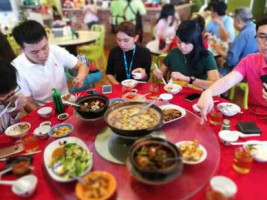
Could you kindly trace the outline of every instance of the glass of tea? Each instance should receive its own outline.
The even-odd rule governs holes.
[[[152,99],[157,99],[159,95],[159,85],[155,83],[151,83],[149,86],[149,93],[150,93],[149,97]]]
[[[38,150],[39,149],[39,145],[38,141],[36,137],[32,135],[27,135],[27,136],[22,138],[21,141],[24,147],[24,150],[27,152],[34,152]]]
[[[249,173],[251,169],[253,162],[253,158],[250,153],[251,152],[247,152],[243,147],[239,147],[235,149],[234,155],[234,159],[233,166],[234,170],[240,173],[245,174]]]
[[[218,109],[214,108],[210,113],[208,117],[209,119],[210,124],[215,125],[220,125],[222,124],[223,116],[223,115]]]

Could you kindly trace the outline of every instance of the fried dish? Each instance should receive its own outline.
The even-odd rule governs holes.
[[[195,141],[188,141],[182,144],[178,147],[182,155],[183,160],[188,161],[198,161],[201,157],[203,154],[203,149],[202,151],[199,147],[198,149],[199,141],[197,140],[193,140]]]
[[[105,104],[103,100],[97,99],[99,100],[94,100],[86,101],[81,104],[81,108],[79,109],[82,111],[97,111],[101,109],[105,106]]]
[[[163,118],[165,122],[178,118],[183,114],[178,110],[176,109],[163,109]]]

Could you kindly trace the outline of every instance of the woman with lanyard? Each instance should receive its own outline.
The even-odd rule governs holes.
[[[147,81],[149,79],[150,75],[151,59],[151,55],[149,50],[143,47],[139,46],[135,44],[138,39],[138,35],[136,34],[135,25],[132,23],[127,21],[121,23],[118,28],[116,36],[117,40],[118,46],[112,49],[109,55],[107,69],[106,67],[106,72],[107,78],[111,84],[118,84],[123,80],[135,78],[133,75],[135,73],[141,73],[141,77],[137,80]]]

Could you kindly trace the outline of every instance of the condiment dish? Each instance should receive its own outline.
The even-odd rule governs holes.
[[[50,117],[52,112],[52,108],[50,107],[42,107],[44,108],[40,108],[37,112],[40,116],[40,117],[45,118],[49,118]]]

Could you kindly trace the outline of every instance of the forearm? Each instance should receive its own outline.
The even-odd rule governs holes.
[[[109,74],[107,74],[107,78],[109,82],[113,85],[118,84],[120,84],[115,78],[113,75]]]
[[[24,108],[27,113],[29,113],[37,109],[38,108],[37,104],[36,104],[31,100],[27,99],[26,106]]]
[[[221,24],[220,26],[219,24],[219,28],[221,37],[222,40],[227,41],[229,39],[230,35],[230,34],[225,28],[223,24]]]
[[[196,86],[203,89],[206,89],[216,82],[215,80],[208,80],[196,79],[193,83],[192,85]]]
[[[83,64],[78,67],[77,68],[77,76],[75,77],[78,77],[83,80],[85,80],[87,75],[89,72],[89,68],[87,67]]]

